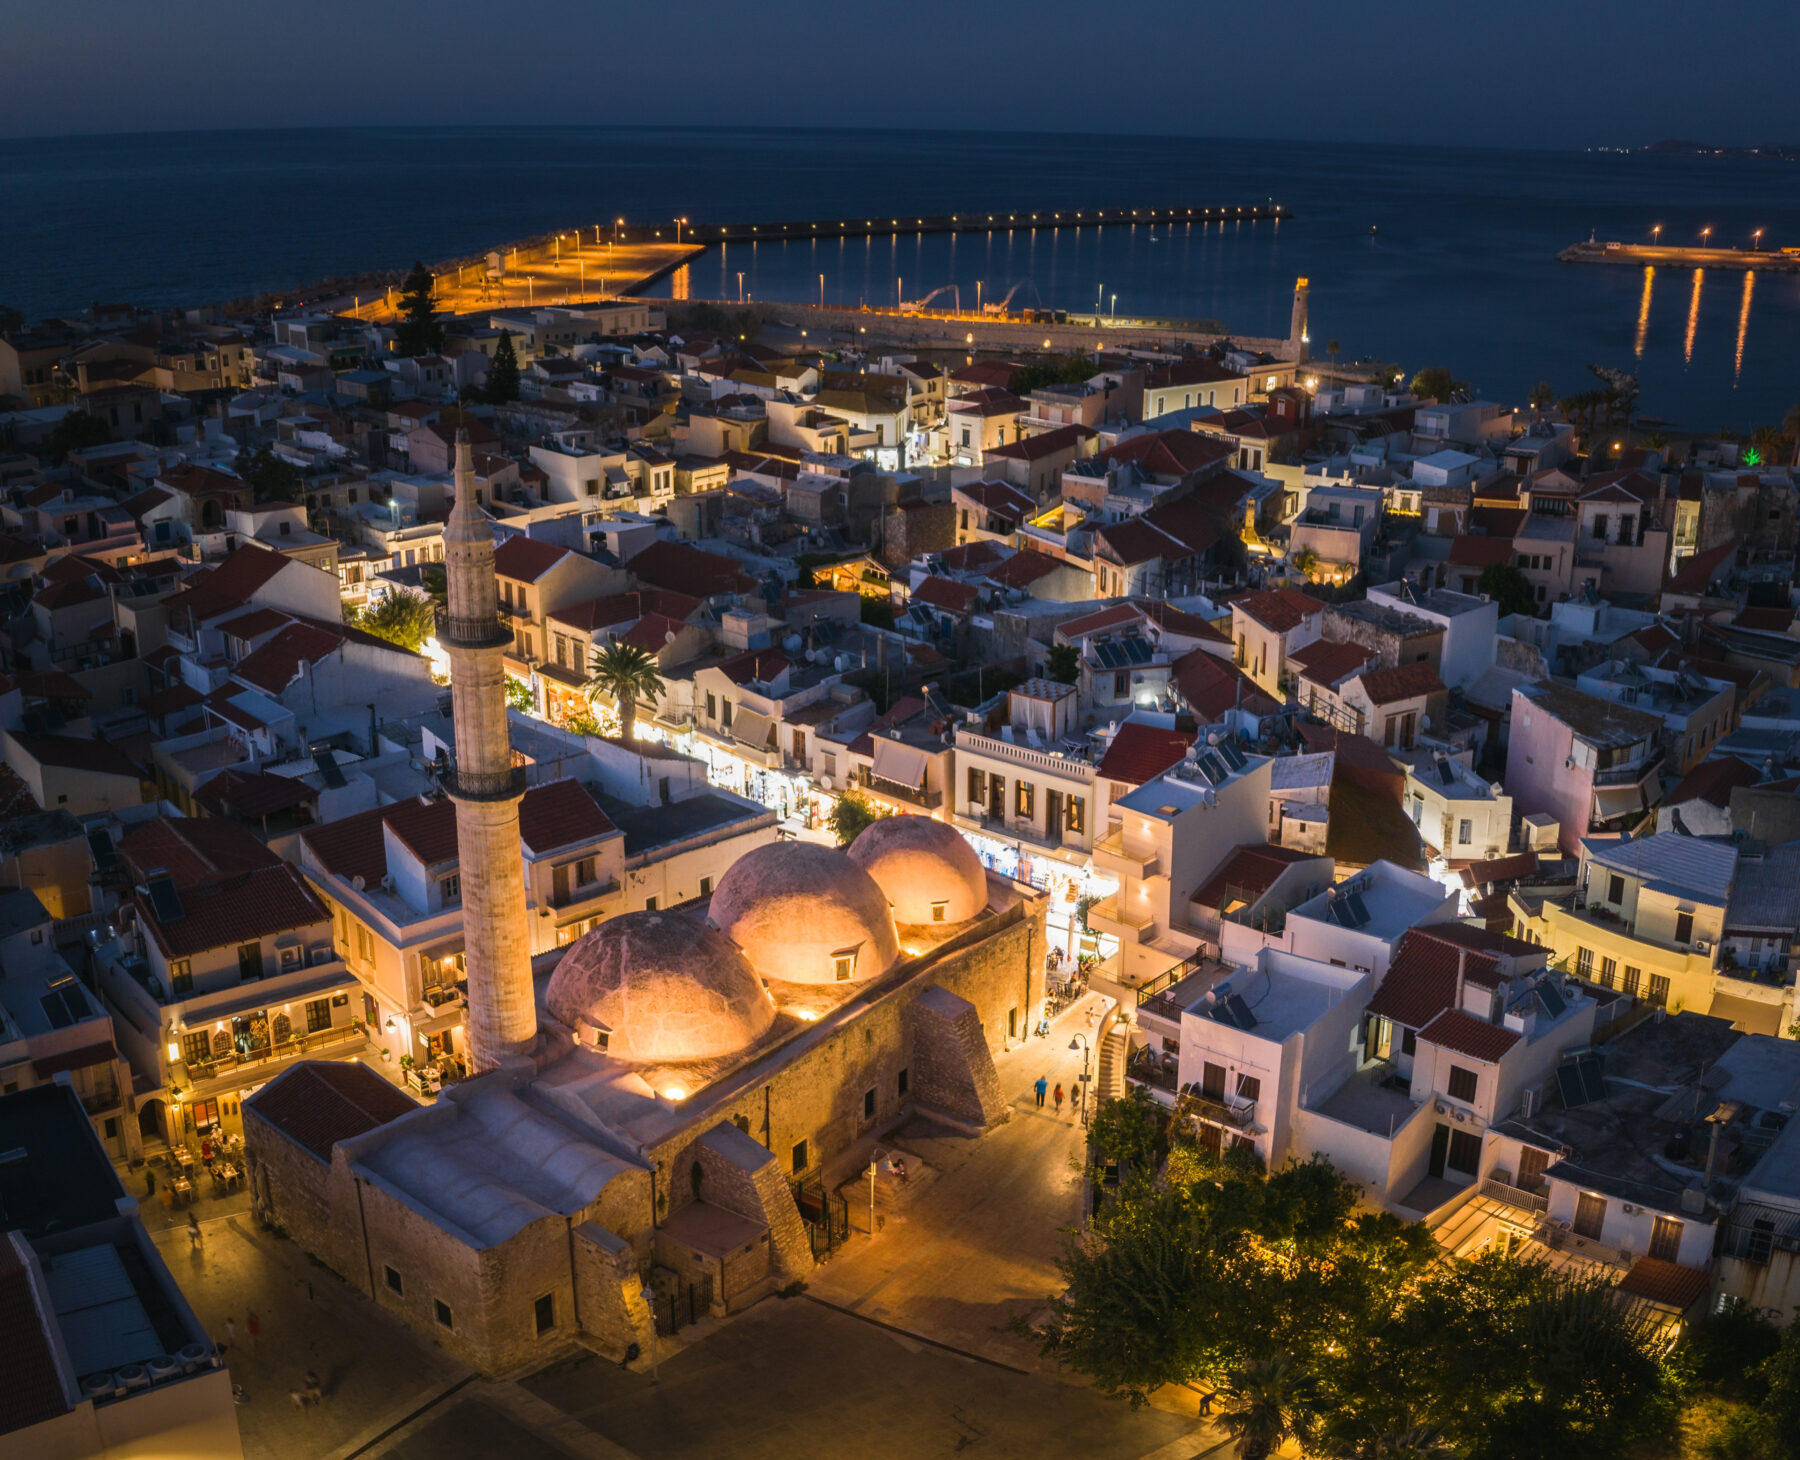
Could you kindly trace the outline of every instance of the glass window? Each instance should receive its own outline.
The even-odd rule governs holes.
[[[307,1033],[315,1033],[330,1029],[332,1024],[330,999],[325,998],[309,1001],[305,1006]]]
[[[1477,1076],[1474,1071],[1461,1067],[1451,1066],[1447,1086],[1447,1091],[1451,1098],[1467,1103],[1475,1101],[1477,1086]]]
[[[1628,995],[1635,998],[1639,995],[1641,984],[1641,970],[1634,966],[1626,965],[1623,974],[1623,991]]]
[[[1613,957],[1602,958],[1600,974],[1600,980],[1604,987],[1611,989],[1616,986],[1617,962]]]
[[[447,1329],[454,1329],[452,1309],[441,1300],[434,1299],[434,1313],[437,1323]]]
[[[540,1296],[534,1303],[534,1318],[537,1335],[541,1336],[552,1331],[556,1327],[555,1304],[554,1294]]]
[[[1693,927],[1693,914],[1688,912],[1677,912],[1675,924],[1675,942],[1686,945],[1692,941]]]
[[[404,1291],[402,1278],[396,1269],[390,1266],[385,1266],[384,1271],[386,1285],[390,1291],[403,1296]]]
[[[1022,819],[1032,819],[1034,815],[1034,800],[1035,784],[1027,781],[1021,780],[1016,783],[1015,800],[1015,814]]]
[[[1670,978],[1654,974],[1650,977],[1647,996],[1649,1004],[1662,1009],[1667,1006],[1670,990]]]
[[[173,994],[183,994],[192,992],[191,960],[185,958],[171,961],[169,967]]]
[[[1624,897],[1624,886],[1623,877],[1616,875],[1609,876],[1607,901],[1615,905],[1622,904]]]

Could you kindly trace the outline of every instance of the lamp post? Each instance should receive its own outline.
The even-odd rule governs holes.
[[[1653,245],[1658,244],[1662,225],[1659,224],[1652,227]]]
[[[681,241],[681,230],[688,220],[684,217],[679,217],[672,220],[675,222],[677,230],[677,242],[679,247]]]
[[[1069,1050],[1080,1048],[1083,1054],[1083,1068],[1080,1080],[1080,1098],[1082,1121],[1084,1129],[1089,1123],[1086,1096],[1089,1079],[1089,1061],[1090,1049],[1087,1035],[1078,1032],[1070,1039]]]
[[[738,302],[743,305],[744,299],[744,291],[743,289],[744,271],[737,271],[738,290],[739,296]]]
[[[1763,229],[1759,228],[1753,231],[1753,249],[1760,249],[1760,239],[1762,235]]]
[[[650,1310],[652,1318],[651,1333],[652,1367],[652,1384],[659,1384],[659,1357],[656,1326],[655,1298],[651,1289],[647,1286],[642,1289],[642,1296]]]
[[[1712,230],[1709,225],[1701,230],[1700,237],[1704,247]]]
[[[877,1164],[873,1152],[868,1170],[869,1182],[869,1232],[872,1240],[875,1233],[875,1219],[874,1215],[875,1199],[875,1186],[877,1171]]]

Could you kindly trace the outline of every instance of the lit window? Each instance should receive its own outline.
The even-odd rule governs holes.
[[[944,900],[931,903],[931,922],[942,922],[946,920],[948,903]]]
[[[856,950],[846,950],[833,954],[834,976],[837,981],[848,981],[853,978],[856,960]]]

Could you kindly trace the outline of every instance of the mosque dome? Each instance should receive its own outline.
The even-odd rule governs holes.
[[[572,944],[555,968],[545,996],[550,1013],[587,1044],[594,1028],[605,1030],[608,1053],[633,1062],[668,1063],[728,1056],[748,1047],[771,1027],[777,1015],[772,997],[738,947],[700,918],[677,913],[639,911],[611,918]]]
[[[809,842],[779,841],[758,847],[737,860],[721,878],[711,897],[710,922],[742,949],[751,966],[766,979],[798,983],[825,983],[868,980],[886,971],[898,957],[898,941],[885,896],[875,882],[842,852]]]
[[[864,829],[847,850],[847,855],[875,881],[890,904],[895,921],[900,924],[960,924],[978,915],[987,906],[988,880],[978,856],[963,835],[945,822],[918,815],[896,815],[880,818]]]

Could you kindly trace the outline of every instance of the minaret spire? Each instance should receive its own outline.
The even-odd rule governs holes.
[[[467,1029],[471,1064],[479,1071],[534,1050],[537,1030],[523,874],[518,804],[524,790],[523,771],[513,767],[504,683],[504,656],[513,639],[499,620],[493,529],[478,501],[471,449],[465,428],[457,430],[453,508],[444,532],[447,611],[440,642],[450,659],[456,763],[445,784],[456,805],[468,999]]]

